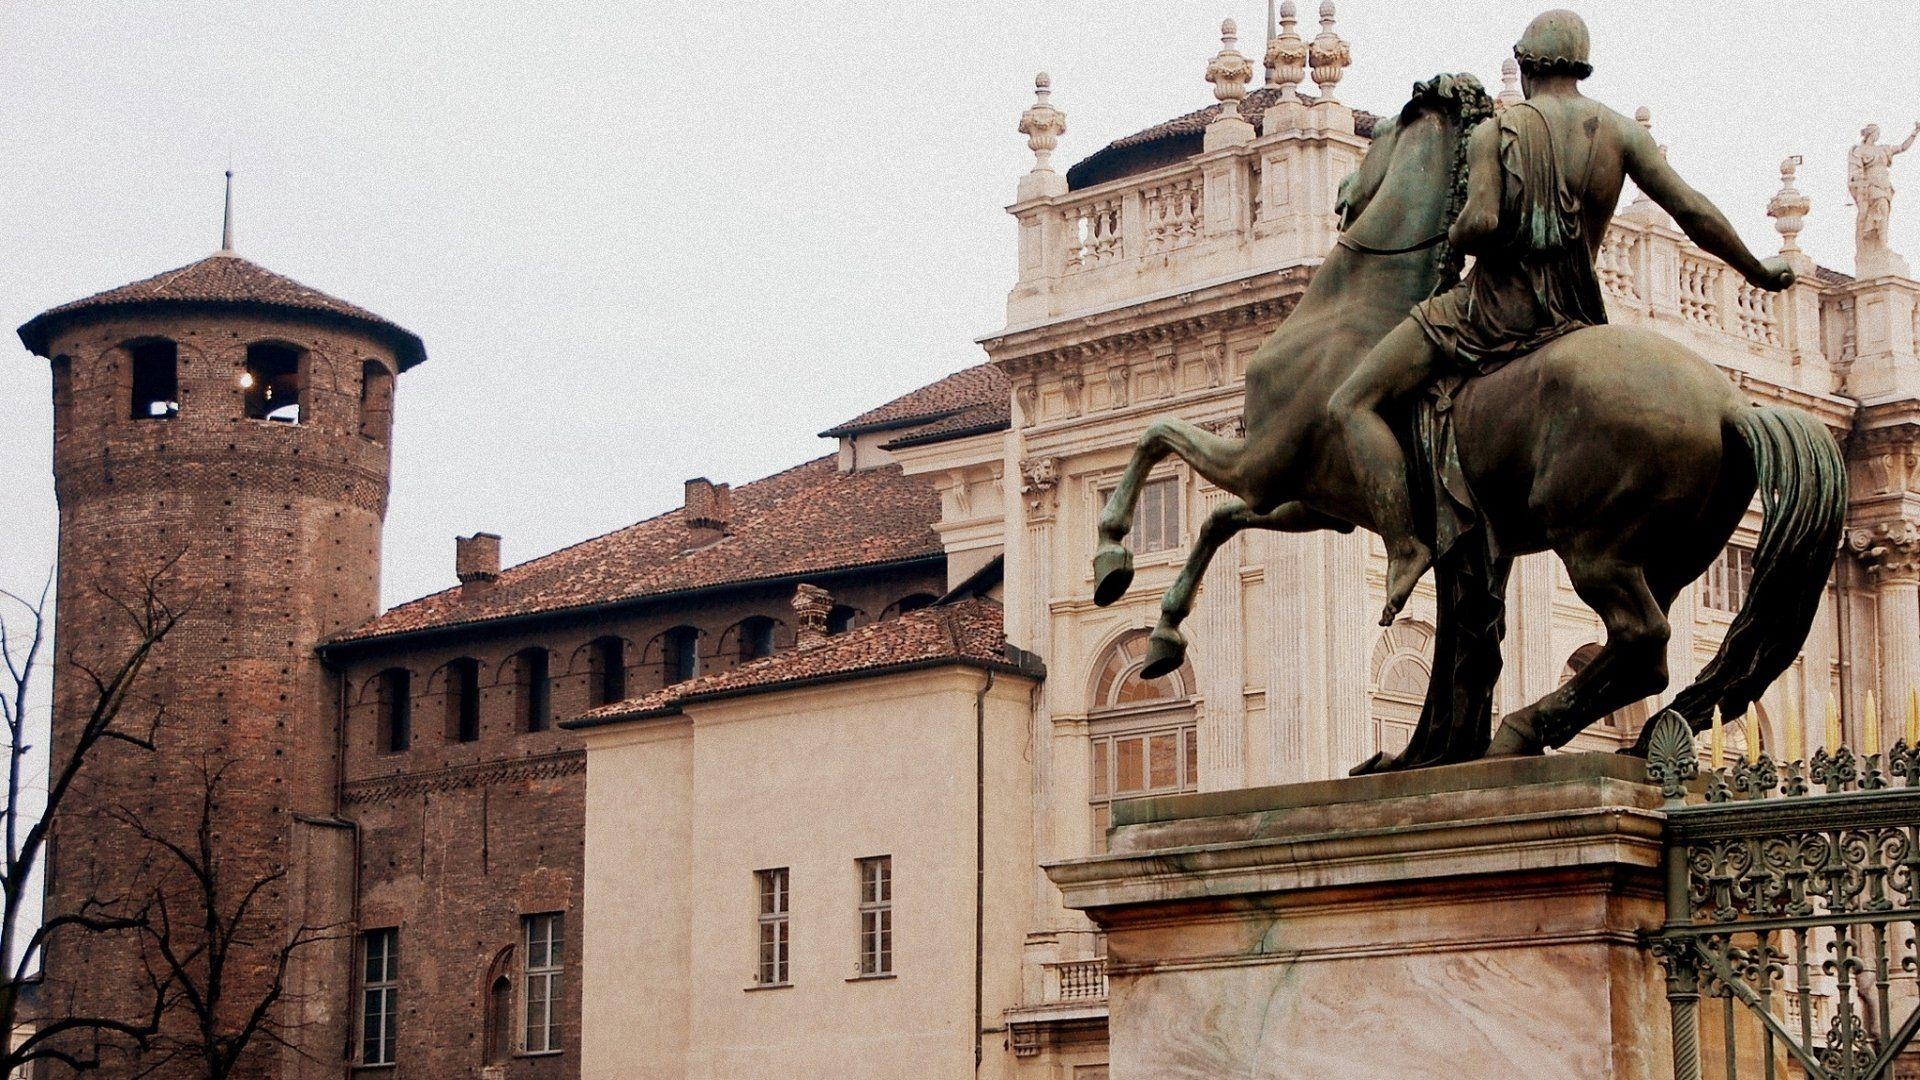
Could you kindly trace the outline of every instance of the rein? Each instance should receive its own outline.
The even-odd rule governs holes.
[[[1446,241],[1448,234],[1446,229],[1434,235],[1410,245],[1390,248],[1375,247],[1356,240],[1346,233],[1341,233],[1337,238],[1337,244],[1359,254],[1371,256],[1394,256],[1426,250],[1437,246]]]

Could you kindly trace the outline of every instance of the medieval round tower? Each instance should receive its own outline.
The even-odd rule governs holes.
[[[377,613],[382,523],[389,486],[389,442],[396,375],[425,359],[421,339],[393,323],[242,259],[226,244],[218,253],[182,268],[49,310],[19,328],[23,343],[52,364],[59,549],[53,736],[55,761],[72,742],[96,693],[81,665],[106,668],[123,656],[134,640],[124,604],[139,605],[150,581],[160,602],[185,614],[143,670],[120,724],[140,735],[157,716],[151,749],[108,741],[90,759],[56,818],[46,871],[48,915],[76,911],[91,901],[151,905],[155,887],[168,890],[177,934],[203,909],[155,837],[190,842],[205,817],[220,875],[218,904],[232,912],[259,882],[223,992],[237,1009],[273,983],[274,953],[303,928],[326,939],[292,957],[278,1033],[310,1051],[296,1054],[263,1038],[243,1076],[337,1075],[346,1022],[352,843],[335,816],[340,709],[334,684],[315,653],[316,643]],[[47,1012],[137,1017],[153,998],[138,951],[128,939],[74,934],[54,940],[45,958]]]

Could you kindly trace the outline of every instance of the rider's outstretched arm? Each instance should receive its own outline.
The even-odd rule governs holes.
[[[1794,282],[1794,273],[1780,260],[1763,261],[1752,253],[1722,213],[1704,196],[1690,186],[1672,168],[1651,137],[1638,123],[1623,123],[1626,146],[1625,165],[1629,176],[1653,201],[1667,211],[1691,241],[1735,268],[1750,284],[1777,292]]]

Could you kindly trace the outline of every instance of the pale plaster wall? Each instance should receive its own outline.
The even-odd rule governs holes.
[[[976,701],[988,673],[957,666],[688,706],[689,719],[638,721],[588,734],[588,949],[594,958],[586,990],[586,1078],[680,1077],[734,1080],[762,1077],[973,1077]],[[1027,874],[1032,865],[1028,756],[1031,680],[999,672],[985,698],[983,1025],[991,1029],[1020,996],[1020,943],[1033,918]],[[893,856],[895,977],[857,979],[857,858]],[[757,869],[790,868],[791,986],[755,988]],[[987,1031],[985,1076],[1006,1075],[1000,1034]]]

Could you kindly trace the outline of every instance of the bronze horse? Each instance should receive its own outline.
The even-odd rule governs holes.
[[[1753,407],[1711,363],[1674,341],[1648,331],[1608,325],[1580,329],[1458,389],[1450,403],[1459,464],[1483,528],[1484,569],[1476,576],[1440,560],[1442,639],[1448,638],[1449,596],[1467,579],[1479,594],[1485,632],[1436,665],[1425,714],[1406,751],[1363,762],[1355,772],[1435,764],[1499,754],[1536,754],[1565,743],[1594,720],[1667,687],[1668,610],[1679,591],[1701,575],[1724,547],[1758,489],[1764,518],[1749,594],[1713,661],[1671,705],[1697,730],[1710,723],[1714,708],[1736,718],[1786,669],[1804,642],[1836,553],[1846,502],[1844,459],[1832,436],[1817,420],[1797,410]],[[1209,515],[1183,570],[1165,595],[1144,674],[1156,678],[1179,667],[1187,646],[1180,629],[1213,552],[1244,528],[1299,532],[1372,526],[1327,402],[1359,360],[1421,300],[1450,280],[1452,260],[1440,238],[1462,202],[1465,135],[1492,107],[1478,81],[1461,74],[1422,83],[1396,119],[1382,122],[1360,168],[1343,188],[1343,242],[1328,254],[1294,312],[1261,346],[1246,368],[1245,438],[1224,438],[1175,419],[1151,424],[1099,520],[1094,601],[1107,606],[1125,594],[1133,578],[1131,553],[1124,547],[1144,475],[1170,452],[1235,498]],[[1599,654],[1566,684],[1508,717],[1489,745],[1491,687],[1498,668],[1499,598],[1512,557],[1547,549],[1559,555],[1578,594],[1603,619],[1607,638]],[[1484,683],[1458,716],[1434,706],[1461,679]]]

